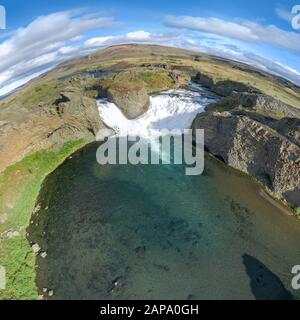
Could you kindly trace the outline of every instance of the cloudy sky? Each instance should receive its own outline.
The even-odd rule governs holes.
[[[291,20],[296,18],[291,9],[300,2],[287,0],[265,0],[260,2],[249,0],[212,0],[208,1],[196,0],[163,0],[140,1],[129,0],[125,1],[111,0],[33,0],[2,0],[1,4],[6,8],[6,30],[0,30],[0,96],[6,94],[36,76],[52,68],[64,60],[89,53],[114,44],[125,43],[153,43],[197,50],[245,62],[289,79],[300,85],[300,30],[293,29]]]

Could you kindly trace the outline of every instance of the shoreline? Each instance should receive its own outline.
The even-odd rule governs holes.
[[[69,156],[91,142],[83,139],[66,143],[58,153],[45,150],[41,151],[29,156],[9,167],[0,174],[0,197],[1,203],[7,203],[7,198],[10,199],[8,212],[4,217],[0,227],[1,238],[0,239],[0,265],[6,268],[7,280],[7,284],[6,289],[0,291],[0,300],[19,300],[37,299],[39,298],[35,282],[35,255],[27,239],[27,234],[26,230],[30,223],[31,218],[41,187],[47,176],[57,169]],[[37,168],[37,172],[33,173],[27,173],[32,170],[31,167]],[[5,191],[1,190],[4,186]]]

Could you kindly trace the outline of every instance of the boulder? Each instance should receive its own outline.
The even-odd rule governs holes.
[[[150,103],[150,99],[146,91],[143,87],[137,85],[127,84],[116,84],[107,89],[107,96],[109,100],[117,105],[128,119],[132,119],[136,118],[141,115],[147,111]]]

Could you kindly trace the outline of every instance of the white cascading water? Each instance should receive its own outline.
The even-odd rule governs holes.
[[[118,136],[124,136],[128,135],[135,136],[139,136],[145,138],[149,137],[149,132],[153,133],[154,130],[166,129],[170,130],[174,129],[178,129],[182,131],[190,128],[193,120],[197,114],[204,111],[205,106],[217,99],[214,95],[206,89],[198,85],[192,83],[189,90],[183,89],[177,89],[165,91],[157,95],[150,97],[150,105],[148,111],[136,119],[131,120],[127,119],[121,111],[115,104],[110,102],[105,99],[101,99],[97,101],[100,116],[105,124],[114,130]]]

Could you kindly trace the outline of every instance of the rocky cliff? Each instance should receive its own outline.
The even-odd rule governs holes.
[[[214,92],[223,97],[230,98],[231,107],[233,108],[238,105],[255,110],[255,111],[279,118],[282,117],[291,117],[300,118],[300,109],[293,106],[287,104],[279,100],[264,93],[260,90],[249,85],[231,80],[215,81],[210,77],[199,72],[194,79],[194,81],[203,85],[207,87]]]
[[[0,165],[0,172],[10,165],[22,159],[27,155],[42,149],[49,149],[51,148],[58,149],[66,142],[71,140],[84,139],[88,141],[92,141],[100,128],[104,126],[100,118],[95,100],[84,96],[78,89],[70,87],[65,90],[57,97],[53,97],[53,102],[48,106],[38,107],[33,110],[23,114],[21,118],[6,123],[0,126],[0,148],[1,152]]]
[[[198,75],[198,81],[226,97],[222,99],[217,103],[208,106],[206,112],[197,116],[193,124],[194,129],[200,128],[205,130],[205,145],[207,150],[231,166],[237,169],[249,174],[257,179],[270,190],[279,197],[286,200],[295,208],[300,207],[300,115],[298,110],[243,84],[231,82],[224,82],[220,85],[213,83],[212,79]]]

